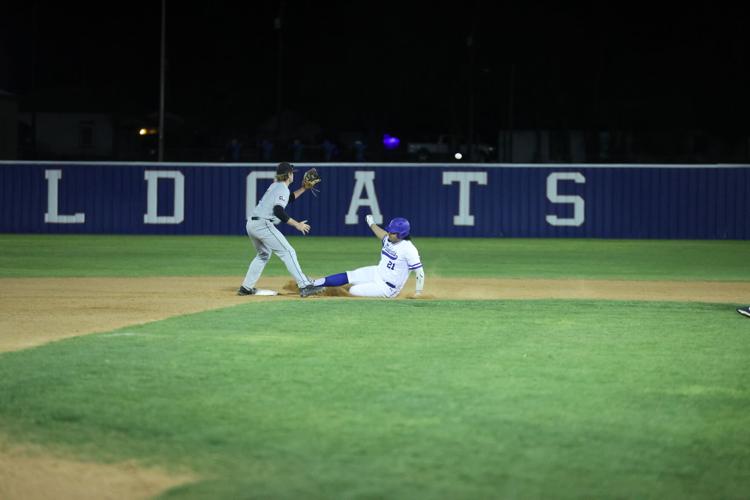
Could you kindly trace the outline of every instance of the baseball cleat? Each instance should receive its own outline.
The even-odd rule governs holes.
[[[737,311],[740,314],[747,317],[750,317],[750,307],[745,307],[743,308],[738,308]]]
[[[237,295],[241,296],[254,295],[256,292],[256,288],[254,288],[248,289],[243,286],[242,286],[237,290]]]
[[[320,293],[326,288],[322,286],[316,286],[312,284],[300,289],[300,297],[306,297]]]

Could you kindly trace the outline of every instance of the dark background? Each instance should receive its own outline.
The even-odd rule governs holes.
[[[168,150],[217,151],[233,136],[244,142],[249,159],[263,136],[285,147],[297,136],[312,144],[330,137],[345,151],[353,137],[367,140],[373,157],[383,132],[408,140],[434,140],[438,134],[453,134],[463,142],[497,143],[501,130],[584,130],[589,132],[626,130],[652,138],[701,133],[732,150],[748,142],[750,115],[748,43],[748,19],[741,6],[706,4],[657,7],[632,3],[582,2],[573,6],[547,2],[323,2],[317,1],[182,2],[167,0],[167,73],[166,98]],[[159,99],[161,1],[119,2],[22,2],[6,6],[1,22],[0,88],[17,95],[21,112],[113,112],[124,123],[156,123]],[[685,159],[666,145],[661,159]],[[722,161],[721,147],[712,159]]]

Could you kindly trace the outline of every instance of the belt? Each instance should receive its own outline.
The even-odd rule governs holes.
[[[386,285],[392,288],[396,288],[396,286],[391,283],[387,282],[385,282]]]

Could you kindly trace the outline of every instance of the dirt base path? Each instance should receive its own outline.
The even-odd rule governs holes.
[[[51,499],[68,500],[87,500],[118,499],[127,500],[152,498],[169,488],[194,480],[193,476],[168,474],[156,469],[145,469],[133,463],[125,463],[113,465],[74,461],[64,458],[50,455],[48,451],[35,447],[20,447],[9,444],[7,438],[0,434],[0,500],[46,500]]]
[[[160,277],[154,278],[0,278],[0,352],[27,348],[74,336],[107,331],[125,326],[159,320],[178,315],[231,306],[252,301],[300,300],[297,294],[285,290],[289,278],[263,278],[260,287],[281,291],[283,295],[272,297],[240,297],[235,295],[239,280],[234,277]],[[551,298],[631,300],[689,301],[745,304],[750,300],[750,282],[705,282],[515,279],[463,279],[428,277],[425,298],[462,300],[485,299],[528,299]],[[410,280],[399,298],[404,300],[414,288]],[[342,291],[332,289],[328,295],[342,296]],[[329,297],[316,296],[304,300],[324,300]]]
[[[288,290],[289,278],[263,278],[258,286],[281,291],[282,295],[269,297],[239,297],[234,294],[239,283],[236,277],[159,278],[0,278],[0,352],[23,349],[70,337],[105,331],[171,317],[255,301],[301,300],[296,293]],[[186,476],[175,476],[156,470],[145,470],[129,463],[112,465],[84,463],[49,455],[40,449],[14,447],[0,434],[0,499],[132,499],[149,498],[171,487],[192,480]],[[428,277],[424,299],[451,299],[456,300],[493,299],[498,300],[551,298],[631,300],[690,301],[744,304],[750,301],[750,282],[698,282],[508,279],[456,279]],[[325,295],[303,300],[340,300],[346,293],[340,289],[332,289]],[[399,299],[407,299],[414,283],[409,282]]]

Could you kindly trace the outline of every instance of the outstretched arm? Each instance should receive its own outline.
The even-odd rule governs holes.
[[[279,205],[275,205],[273,209],[274,214],[281,222],[286,223],[290,225],[305,235],[310,231],[310,227],[307,223],[307,220],[301,221],[297,221],[289,216],[285,211],[284,208]]]
[[[290,203],[295,199],[299,198],[299,197],[307,191],[307,187],[306,189],[303,184],[300,188],[293,192],[293,197],[290,197]]]
[[[423,267],[421,267],[417,269],[416,268],[415,273],[416,280],[415,295],[417,296],[421,295],[424,288],[424,284],[425,276]]]
[[[381,241],[388,233],[376,224],[374,223],[374,219],[372,215],[367,215],[365,218],[366,222],[376,237]]]

